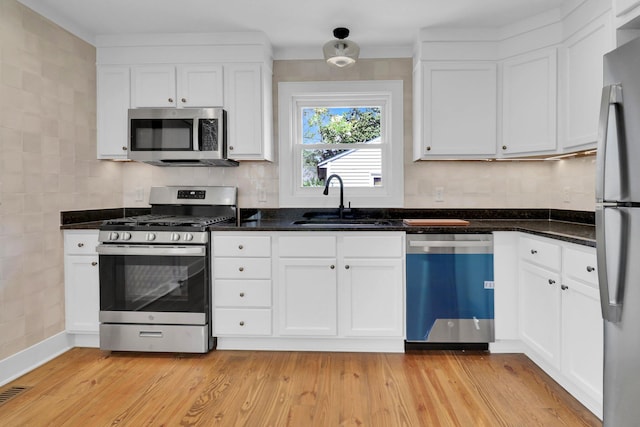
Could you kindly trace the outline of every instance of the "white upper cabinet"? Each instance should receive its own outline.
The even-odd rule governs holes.
[[[603,83],[603,55],[613,48],[613,41],[610,14],[606,13],[569,37],[563,45],[561,56],[562,64],[562,101],[563,107],[561,111],[562,135],[562,145],[565,151],[594,148],[596,144],[600,100]]]
[[[223,69],[221,65],[145,65],[132,67],[132,108],[149,107],[174,107],[178,108],[197,107],[219,107],[223,105]]]
[[[502,143],[499,152],[504,156],[551,152],[555,151],[557,147],[556,128],[557,82],[557,55],[556,48],[519,56],[503,63],[503,100]]]
[[[224,81],[225,102],[224,106],[227,111],[228,152],[230,157],[236,160],[272,160],[272,120],[271,73],[264,70],[261,64],[246,64],[226,64],[224,68],[225,72]]]
[[[97,69],[97,153],[99,159],[127,159],[127,145],[128,138],[127,133],[128,109],[130,105],[130,68],[125,66],[104,66]]]
[[[479,158],[495,156],[496,147],[497,109],[497,67],[495,63],[483,61],[463,61],[459,62],[422,62],[414,72],[414,82],[418,80],[414,109],[414,160],[425,160],[443,158]]]

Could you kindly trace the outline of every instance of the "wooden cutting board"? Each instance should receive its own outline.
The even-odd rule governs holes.
[[[469,225],[469,221],[458,219],[403,219],[403,223],[410,226],[465,226]]]

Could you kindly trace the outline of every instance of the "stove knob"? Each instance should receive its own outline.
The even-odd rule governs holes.
[[[124,232],[122,235],[122,240],[126,240],[124,241],[130,240],[132,236],[131,237],[131,233],[127,232]]]
[[[118,240],[119,236],[120,235],[116,232],[111,232],[109,235],[109,240]]]
[[[189,233],[185,233],[184,238],[185,241],[192,241],[194,237],[193,234]]]
[[[172,233],[170,238],[172,242],[173,241],[177,241],[180,240],[180,234],[178,233]]]
[[[156,234],[154,233],[147,233],[146,236],[146,240],[148,241],[152,241],[156,239]]]

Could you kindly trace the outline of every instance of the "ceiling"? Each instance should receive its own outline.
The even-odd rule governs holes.
[[[350,39],[361,45],[364,54],[368,49],[381,48],[388,50],[392,48],[409,49],[414,43],[421,28],[473,28],[500,27],[562,6],[567,0],[306,0],[17,0],[90,43],[95,44],[96,35],[144,33],[179,33],[257,31],[263,32],[272,43],[276,57],[291,57],[293,52],[309,51],[312,57],[321,57],[321,45],[332,38],[332,29],[344,25],[351,30]]]

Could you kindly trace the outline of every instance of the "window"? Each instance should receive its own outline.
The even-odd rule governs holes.
[[[329,197],[323,195],[322,190],[328,177],[334,174],[341,176],[345,188],[344,192],[345,204],[351,201],[352,207],[403,207],[403,144],[402,81],[357,81],[353,82],[331,82],[279,83],[279,133],[280,207],[337,207],[338,191],[330,192]],[[338,180],[331,180],[331,187],[339,185]]]

